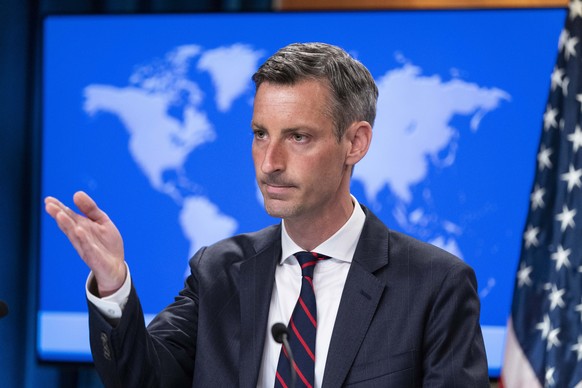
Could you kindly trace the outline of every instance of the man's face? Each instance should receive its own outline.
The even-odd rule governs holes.
[[[257,181],[263,196],[266,210],[270,215],[292,221],[304,221],[316,217],[322,220],[333,218],[338,205],[349,192],[349,168],[346,164],[346,157],[350,144],[343,138],[339,143],[335,135],[333,122],[328,109],[329,91],[320,81],[308,80],[291,86],[274,84],[266,82],[260,85],[255,96],[252,124],[254,135],[252,151]]]

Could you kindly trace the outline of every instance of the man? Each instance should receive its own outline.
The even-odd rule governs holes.
[[[367,68],[339,48],[324,44],[291,44],[270,57],[253,76],[256,87],[252,125],[254,136],[252,152],[258,182],[268,214],[282,219],[282,223],[254,233],[236,236],[200,250],[190,261],[191,273],[178,297],[145,328],[141,308],[126,266],[121,236],[106,214],[84,193],[75,193],[74,202],[86,217],[76,214],[54,198],[46,198],[46,210],[55,220],[92,271],[88,283],[92,353],[98,370],[107,387],[183,386],[202,387],[267,387],[292,385],[291,358],[270,335],[271,326],[278,322],[289,323],[289,341],[296,357],[297,386],[334,387],[488,387],[486,358],[479,322],[479,304],[474,273],[464,262],[439,249],[388,229],[350,194],[350,177],[355,164],[364,157],[370,145],[378,90]],[[308,322],[307,329],[296,315],[295,304]],[[312,260],[304,264],[304,252],[310,252]],[[313,274],[302,273],[304,267],[311,267]]]

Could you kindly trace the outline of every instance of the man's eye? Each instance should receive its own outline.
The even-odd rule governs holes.
[[[293,136],[293,140],[297,141],[298,142],[303,141],[305,138],[305,136],[300,134],[294,134]]]
[[[264,131],[255,131],[254,134],[257,139],[261,139],[265,138],[266,134]]]

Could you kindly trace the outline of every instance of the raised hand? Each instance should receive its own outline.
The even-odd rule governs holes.
[[[66,235],[80,256],[93,272],[96,280],[100,298],[113,294],[122,286],[126,277],[126,267],[124,261],[124,254],[123,241],[121,235],[116,227],[106,214],[97,205],[92,198],[83,192],[76,192],[73,198],[75,204],[82,214],[78,214],[53,197],[46,197],[45,202],[45,208],[47,212],[57,223],[59,227]]]

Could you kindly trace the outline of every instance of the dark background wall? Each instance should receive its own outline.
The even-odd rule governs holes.
[[[271,9],[271,0],[86,0],[0,0],[0,298],[9,304],[9,314],[0,321],[0,387],[101,387],[100,383],[91,366],[38,364],[35,355],[36,273],[36,216],[43,205],[37,189],[39,184],[36,174],[38,157],[40,91],[41,25],[45,15],[56,14],[147,13],[170,12],[218,12],[267,11]]]
[[[270,11],[277,2],[284,9],[359,8],[375,8],[381,3],[382,8],[404,8],[457,7],[522,7],[565,6],[568,0],[442,0],[438,2],[431,0],[324,0],[318,1],[288,0],[51,0],[0,0],[0,299],[8,303],[10,311],[7,317],[0,319],[0,387],[101,387],[91,365],[70,365],[38,364],[35,355],[35,335],[37,254],[36,249],[37,225],[36,217],[41,209],[42,201],[38,194],[39,180],[35,174],[38,167],[39,153],[38,142],[40,134],[39,122],[41,82],[40,75],[41,57],[42,21],[45,16],[53,14],[157,13]]]

